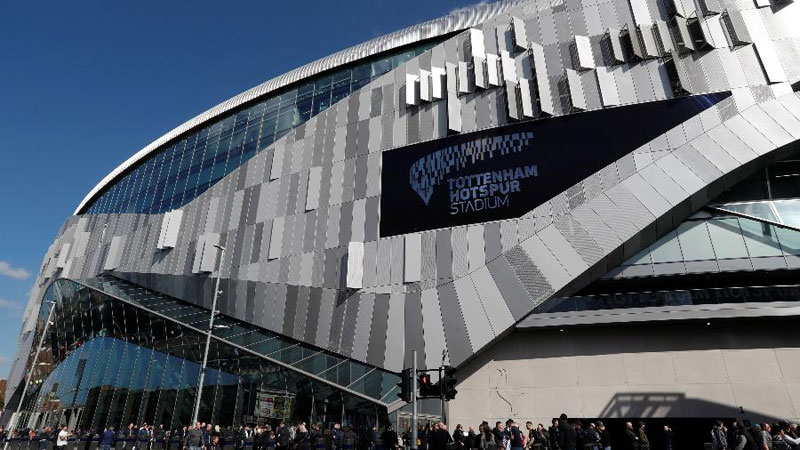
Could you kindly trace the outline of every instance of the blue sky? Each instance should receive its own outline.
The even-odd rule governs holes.
[[[14,352],[24,306],[45,252],[61,224],[93,186],[121,162],[159,136],[206,109],[272,77],[333,52],[389,32],[442,15],[475,2],[454,0],[260,1],[218,1],[202,0],[168,1],[139,0],[124,2],[90,1],[68,2],[0,2],[0,378],[5,378]]]

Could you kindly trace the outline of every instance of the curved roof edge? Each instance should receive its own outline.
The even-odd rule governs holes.
[[[196,127],[243,104],[288,85],[328,70],[396,48],[474,26],[502,13],[525,0],[500,0],[492,3],[483,3],[458,10],[446,16],[420,23],[364,42],[324,57],[273,78],[211,108],[189,120],[163,135],[136,153],[106,176],[85,196],[73,214],[77,215],[102,189],[132,166],[171,140]]]

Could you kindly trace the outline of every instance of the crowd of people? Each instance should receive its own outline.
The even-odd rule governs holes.
[[[485,421],[476,428],[470,427],[466,430],[459,423],[451,434],[444,423],[438,423],[418,430],[418,443],[420,450],[609,450],[649,450],[655,448],[666,450],[678,450],[675,433],[669,425],[664,425],[651,433],[644,422],[626,422],[623,429],[611,434],[602,421],[587,422],[569,419],[565,413],[554,419],[548,428],[541,423],[536,425],[529,421],[522,425],[510,419],[505,422],[498,421],[493,426]],[[790,423],[760,424],[747,426],[741,421],[732,422],[730,429],[718,421],[707,438],[695,443],[694,448],[704,447],[708,450],[800,450],[800,437],[797,424]],[[404,447],[410,447],[411,431],[407,430],[403,435]],[[612,443],[612,435],[616,436],[617,441]]]
[[[410,428],[400,435],[389,425],[381,432],[374,427],[366,428],[343,427],[337,422],[327,427],[314,423],[309,426],[303,422],[288,424],[281,422],[276,426],[226,427],[198,422],[194,425],[172,430],[145,424],[138,426],[131,424],[119,431],[112,426],[99,430],[68,430],[66,426],[55,428],[32,429],[8,433],[0,427],[0,439],[12,444],[12,450],[85,450],[394,450],[412,448],[413,438]],[[564,413],[547,427],[528,421],[523,425],[511,419],[491,425],[485,421],[476,427],[465,429],[458,423],[451,433],[442,421],[418,428],[417,447],[422,450],[611,450],[649,450],[653,448],[668,450],[682,450],[674,446],[675,434],[667,424],[655,432],[648,431],[645,422],[626,422],[623,429],[612,433],[602,421],[587,422],[570,419]],[[800,436],[796,423],[765,423],[753,425],[735,421],[729,426],[718,420],[704,443],[706,450],[800,450]]]
[[[198,422],[194,425],[168,431],[163,425],[156,427],[146,424],[137,426],[132,423],[118,431],[113,425],[101,430],[69,430],[65,425],[59,428],[45,427],[38,429],[29,429],[7,433],[0,426],[0,439],[17,447],[12,450],[64,450],[254,450],[367,450],[376,445],[367,438],[362,447],[358,447],[359,437],[351,427],[342,428],[338,422],[323,430],[319,424],[313,424],[309,427],[303,422],[287,426],[283,421],[274,429],[268,426],[221,427],[217,425]]]
[[[717,450],[795,450],[800,449],[800,435],[797,424],[791,423],[764,423],[747,426],[741,421],[732,422],[729,428],[721,421],[717,421],[711,432],[712,449]]]

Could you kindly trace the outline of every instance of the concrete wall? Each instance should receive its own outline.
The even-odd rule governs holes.
[[[464,366],[456,375],[460,382],[457,399],[450,402],[448,422],[452,424],[477,425],[483,420],[493,421],[511,418],[546,423],[563,412],[571,417],[584,418],[695,417],[797,419],[800,415],[800,336],[797,332],[798,319],[752,320],[729,322],[660,324],[525,331],[516,331]],[[740,405],[746,414],[738,413]]]

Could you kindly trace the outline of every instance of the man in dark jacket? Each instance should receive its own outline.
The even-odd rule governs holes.
[[[552,424],[549,430],[549,441],[551,450],[564,450],[561,446],[563,439],[561,436],[560,422],[558,418],[552,419]]]
[[[497,421],[494,428],[492,430],[493,436],[494,434],[495,441],[498,447],[503,447],[503,443],[506,437],[506,434],[501,421]]]
[[[104,432],[100,443],[103,450],[109,450],[114,444],[116,434],[114,430],[114,426],[112,425],[107,428]]]
[[[381,434],[381,438],[383,445],[384,450],[394,450],[397,446],[397,442],[398,438],[397,434],[393,429],[392,425],[387,425],[385,431]]]
[[[276,433],[276,448],[283,450],[288,450],[291,444],[291,438],[289,430],[285,427],[285,422],[281,421],[278,429]]]
[[[563,450],[576,450],[577,435],[574,427],[570,425],[566,414],[562,413],[560,416],[559,423],[560,438],[559,447]]]
[[[626,422],[626,428],[625,433],[626,437],[625,442],[625,450],[638,450],[639,446],[639,439],[636,434],[633,428],[633,424],[630,422]]]
[[[448,443],[453,442],[453,440],[444,423],[439,422],[437,428],[432,434],[429,444],[429,450],[446,450]]]
[[[189,450],[199,450],[203,444],[203,436],[202,432],[199,427],[199,423],[193,427],[190,427],[187,431],[185,437],[184,446]]]

